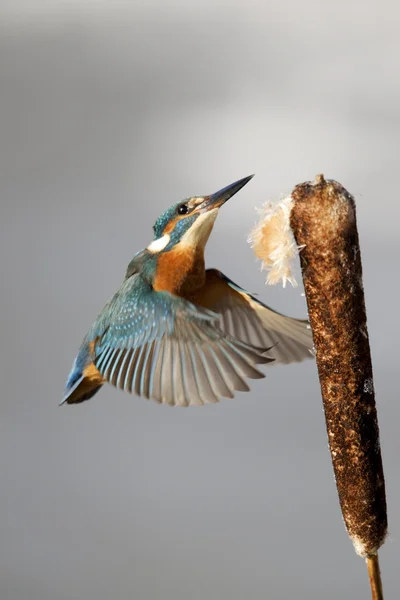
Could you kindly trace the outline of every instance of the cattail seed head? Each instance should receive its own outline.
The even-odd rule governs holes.
[[[296,186],[292,193],[293,203],[290,216],[291,227],[298,244],[305,244],[300,259],[310,321],[312,329],[329,443],[342,514],[357,555],[368,557],[374,555],[385,540],[387,523],[384,478],[380,448],[378,424],[374,393],[373,378],[362,277],[361,256],[357,229],[355,200],[338,182],[318,176],[315,183],[308,182]]]

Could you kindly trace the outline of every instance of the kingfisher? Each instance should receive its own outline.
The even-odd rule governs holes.
[[[235,391],[249,391],[248,380],[266,377],[259,365],[299,362],[312,356],[312,336],[307,320],[291,318],[273,310],[240,287],[218,270],[205,268],[204,250],[221,206],[251,180],[252,174],[208,196],[195,196],[176,203],[157,219],[154,226],[154,239],[145,249],[137,253],[128,265],[123,283],[100,312],[81,345],[66,384],[65,394],[61,404],[76,404],[92,398],[106,382],[127,392],[173,406],[186,406],[217,402],[223,397],[233,398]]]

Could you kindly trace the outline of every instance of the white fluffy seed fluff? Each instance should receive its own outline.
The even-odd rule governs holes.
[[[374,549],[372,552],[368,552],[366,543],[360,538],[356,536],[352,536],[350,533],[350,537],[354,547],[356,554],[364,558],[377,552],[378,548]]]
[[[262,263],[262,268],[268,271],[266,283],[272,285],[282,282],[284,288],[288,280],[294,288],[297,284],[293,271],[292,261],[297,256],[300,249],[295,242],[290,226],[290,214],[293,204],[292,196],[288,196],[276,204],[268,202],[258,211],[260,215],[259,223],[255,225],[251,232],[248,240],[252,247],[257,258],[261,259]]]

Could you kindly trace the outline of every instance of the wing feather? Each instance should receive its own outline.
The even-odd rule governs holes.
[[[88,335],[88,340],[94,339],[94,364],[103,378],[113,385],[128,392],[156,400],[160,403],[179,406],[200,405],[209,402],[218,402],[221,397],[233,397],[236,390],[246,392],[249,388],[245,378],[265,377],[256,365],[271,362],[272,358],[265,355],[268,346],[250,344],[231,335],[220,327],[220,314],[165,292],[156,292],[137,275],[133,275],[122,287],[101,313]],[[245,338],[252,335],[252,324],[246,324],[242,331]],[[235,320],[228,312],[225,318],[230,320],[233,332],[235,328]]]
[[[126,373],[124,383],[124,390],[132,393],[133,384],[133,380],[136,363],[141,351],[141,347],[137,347],[139,348],[134,348],[131,352],[131,356],[129,364]]]
[[[269,355],[275,359],[275,364],[284,363],[299,362],[307,358],[312,358],[312,334],[307,320],[296,319],[285,316],[273,310],[248,293],[226,277],[219,271],[212,269],[207,271],[207,279],[206,284],[194,301],[208,309],[217,312],[220,316],[220,327],[229,335],[251,346],[269,348]]]
[[[150,397],[156,401],[161,402],[162,386],[161,378],[162,368],[165,346],[165,339],[160,339],[162,340],[156,342],[158,349],[157,355],[152,369],[152,380]]]
[[[116,371],[115,376],[115,383],[113,378],[112,384],[119,388],[123,389],[127,370],[129,365],[130,360],[132,351],[124,349],[124,356],[118,371]]]
[[[117,375],[121,367],[125,353],[125,351],[122,347],[122,349],[117,349],[117,351],[112,361],[112,365],[109,376],[109,380],[114,384],[112,385],[116,385],[116,383]]]
[[[233,353],[229,352],[229,348],[225,347],[224,343],[220,343],[215,350],[215,352],[218,357],[219,363],[223,370],[225,381],[229,382],[231,390],[235,389],[241,391],[249,391],[249,388],[243,378],[242,373],[241,362],[238,354],[236,357]]]
[[[195,380],[198,393],[198,401],[196,404],[200,406],[207,402],[214,403],[218,402],[219,398],[216,394],[211,383],[204,364],[199,353],[199,348],[192,344],[188,344],[187,346],[192,366],[192,370]]]
[[[112,353],[113,349],[112,347],[106,347],[101,353],[98,358],[97,364],[96,365],[100,373],[104,363],[107,362],[109,355]]]

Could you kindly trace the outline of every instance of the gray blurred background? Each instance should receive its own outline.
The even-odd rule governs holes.
[[[306,314],[301,289],[267,288],[246,238],[256,218],[254,209],[320,172],[341,182],[356,198],[389,510],[390,536],[380,555],[387,599],[398,597],[400,483],[398,477],[400,405],[398,395],[398,259],[400,99],[399,7],[396,2],[292,0],[246,1],[114,1],[12,0],[0,6],[1,363],[0,438],[0,600],[74,600],[89,599],[200,600],[369,598],[366,566],[355,554],[342,523],[328,449],[315,364],[270,369],[266,380],[254,382],[250,393],[200,409],[171,409],[106,388],[90,402],[74,407],[57,407],[75,352],[98,310],[116,289],[133,254],[151,241],[153,220],[172,203],[189,195],[210,193],[254,171],[257,177],[222,210],[208,247],[208,262],[276,308],[298,317]]]

